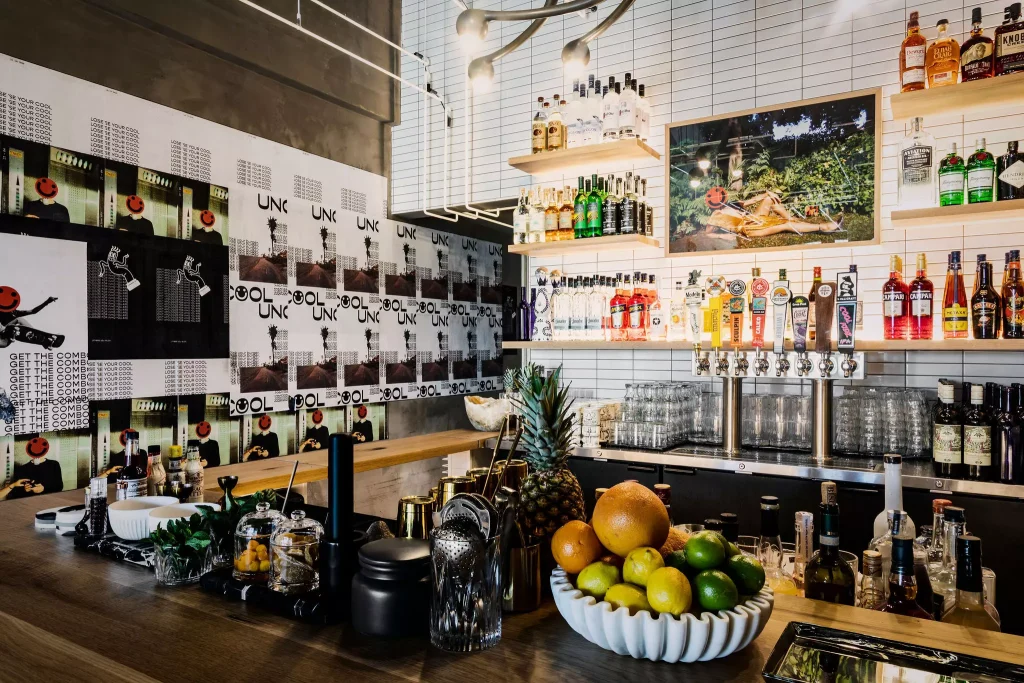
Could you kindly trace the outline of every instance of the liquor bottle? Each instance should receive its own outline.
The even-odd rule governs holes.
[[[723,537],[728,541],[734,543],[738,542],[739,527],[738,517],[736,513],[728,512],[723,512],[718,515],[718,519],[721,521],[721,532]]]
[[[118,473],[115,482],[116,500],[123,500],[137,497],[146,496],[148,492],[146,456],[141,452],[139,441],[139,433],[134,430],[128,430],[125,435],[125,449],[124,453],[125,465]]]
[[[565,277],[557,277],[553,272],[552,279],[553,292],[550,303],[552,326],[552,340],[560,341],[569,339],[571,307],[571,296]]]
[[[883,459],[884,463],[884,502],[885,508],[877,514],[873,524],[873,537],[883,536],[888,526],[886,511],[897,510],[904,511],[902,491],[902,456],[895,454],[886,454]],[[916,537],[916,527],[912,519],[907,514],[903,521],[903,529],[912,537]]]
[[[635,82],[631,78],[631,73],[625,73],[624,88],[620,96],[618,114],[618,139],[635,138],[637,129],[636,123],[638,110],[637,95],[635,88]]]
[[[574,208],[572,198],[572,190],[570,186],[566,186],[564,190],[559,192],[558,202],[559,206],[558,229],[558,239],[564,241],[574,239],[575,235],[573,216]]]
[[[558,240],[558,227],[559,213],[556,195],[554,190],[547,187],[544,191],[544,196],[543,205],[545,206],[544,213],[544,242],[552,242]]]
[[[538,109],[534,116],[532,124],[532,133],[531,148],[533,153],[537,153],[545,151],[547,147],[547,121],[548,105],[542,96],[537,98],[538,105]]]
[[[783,553],[779,527],[779,516],[780,510],[779,501],[776,496],[765,495],[760,498],[761,529],[756,550],[756,557],[768,573],[772,570],[781,570],[783,562]]]
[[[983,406],[984,400],[984,387],[976,384],[971,387],[970,406],[964,414],[963,455],[963,475],[966,480],[987,481],[991,479],[992,430],[991,417]]]
[[[984,599],[981,550],[981,539],[972,535],[963,535],[955,538],[957,567],[956,578],[956,592],[955,603],[942,617],[942,622],[991,631],[1001,631],[1001,622],[998,612],[990,602]]]
[[[668,334],[668,328],[669,318],[668,311],[659,294],[655,281],[655,275],[651,273],[649,285],[649,299],[648,312],[649,324],[647,338],[650,341],[666,341]]]
[[[881,555],[878,551],[870,550],[864,550],[862,558],[862,574],[860,586],[860,607],[869,610],[878,610],[886,603],[886,588],[882,576],[882,560]]]
[[[998,183],[997,194],[998,200],[1024,199],[1024,156],[1019,153],[1018,141],[1009,141],[1007,147],[1007,152],[997,160],[997,177]]]
[[[973,328],[973,335],[975,339],[998,339],[1001,324],[1002,312],[999,294],[992,285],[992,264],[986,260],[978,264],[978,274],[976,278],[976,285],[977,289],[971,300],[971,313]]]
[[[927,565],[927,555],[925,551],[919,547],[915,539],[915,545],[913,553],[914,561],[914,573],[917,585],[916,603],[929,614],[933,614],[934,601],[935,595],[932,587]]]
[[[533,327],[533,305],[527,294],[527,287],[520,287],[521,297],[519,307],[518,317],[519,327],[519,341],[530,341]],[[533,295],[535,298],[535,291]]]
[[[947,599],[946,604],[950,604],[955,598],[957,567],[956,560],[956,539],[966,533],[965,508],[950,505],[943,510],[943,532],[944,536],[942,560],[940,569],[935,575],[932,583],[933,591]]]
[[[637,232],[638,222],[637,218],[638,198],[632,189],[634,185],[632,172],[627,172],[619,207],[619,212],[621,224],[621,228],[620,232],[623,234],[633,234]]]
[[[185,484],[183,471],[184,461],[181,445],[171,445],[169,449],[167,472],[167,483],[170,484],[175,481]]]
[[[573,90],[563,113],[565,136],[565,147],[568,149],[579,148],[582,144],[582,118],[580,114],[581,99],[580,98],[581,86],[578,80],[574,80]]]
[[[839,604],[854,605],[856,580],[852,568],[839,554],[839,507],[837,501],[837,491],[835,482],[826,481],[821,483],[821,531],[819,535],[819,548],[808,562],[804,572],[805,590],[805,597]]]
[[[605,337],[605,329],[604,320],[607,301],[602,291],[599,278],[588,278],[588,289],[586,299],[586,316],[585,325],[587,332],[587,339],[603,341]]]
[[[794,582],[802,591],[806,585],[806,568],[813,554],[814,514],[807,511],[797,511],[795,517],[794,530],[795,534],[794,555]]]
[[[1024,338],[1024,284],[1021,273],[1020,250],[1010,250],[1010,260],[1006,272],[1005,283],[1002,288],[1001,296],[1002,310],[1002,333],[1004,339],[1019,339]]]
[[[545,211],[546,207],[542,200],[542,191],[538,188],[532,188],[529,194],[530,198],[530,218],[528,236],[529,243],[540,243],[544,242],[546,233],[545,228],[546,216]]]
[[[958,83],[960,70],[960,47],[957,41],[948,34],[948,20],[940,19],[937,23],[937,39],[927,47],[926,58],[926,70],[929,89],[943,86],[954,85]]]
[[[903,340],[908,338],[908,326],[910,315],[909,308],[909,288],[902,278],[902,262],[899,256],[893,254],[890,258],[890,278],[883,286],[883,332],[885,340]]]
[[[618,138],[619,123],[618,122],[619,100],[620,87],[618,83],[614,83],[613,78],[609,78],[609,82],[607,90],[602,99],[602,140],[607,142]]]
[[[574,340],[583,340],[588,338],[587,319],[588,303],[588,299],[584,281],[582,276],[577,276],[574,281],[570,291],[572,295],[570,303],[570,338]]]
[[[674,280],[669,305],[669,310],[667,326],[667,340],[672,341],[678,341],[686,339],[687,317],[684,284],[682,280]]]
[[[616,186],[613,175],[609,175],[605,185],[605,196],[603,201],[602,214],[602,235],[607,236],[617,234],[620,223],[619,211],[620,205],[619,197],[615,194]]]
[[[811,288],[808,297],[809,307],[807,329],[807,341],[814,341],[816,337],[816,320],[815,307],[817,285],[822,281],[821,267],[815,266],[813,269],[813,276]]]
[[[1008,484],[1021,483],[1022,454],[1024,450],[1022,443],[1021,424],[1016,415],[1016,391],[1012,386],[1003,388],[999,394],[997,407],[993,414],[991,435],[992,445],[993,468],[998,470],[998,478],[1001,483]]]
[[[939,403],[934,417],[933,436],[933,463],[935,476],[943,478],[959,478],[962,467],[962,455],[963,423],[960,408],[953,400],[954,390],[951,384],[940,382],[938,386]]]
[[[633,292],[628,301],[628,318],[627,339],[630,341],[646,341],[646,330],[645,326],[647,302],[645,294],[641,285],[639,272],[634,272],[634,287]]]
[[[598,174],[592,174],[591,181],[591,189],[587,197],[586,213],[587,217],[587,229],[589,237],[602,236],[602,203],[599,191]]]
[[[953,503],[947,499],[933,499],[932,504],[933,521],[930,540],[926,547],[929,576],[934,577],[941,568],[944,542],[944,510]]]
[[[920,33],[919,20],[919,12],[911,12],[907,25],[907,36],[902,42],[900,52],[900,74],[901,92],[907,92],[925,89],[926,74],[925,65],[927,39]]]
[[[969,303],[966,296],[961,265],[961,251],[954,251],[949,254],[943,304],[943,335],[945,339],[963,338],[967,337],[969,323],[968,307]]]
[[[898,197],[900,209],[935,207],[937,194],[934,164],[935,142],[933,136],[922,128],[923,119],[915,116],[911,121],[911,129],[908,135],[901,141],[899,150]]]
[[[638,93],[640,104],[640,116],[641,120],[640,129],[640,136],[643,141],[647,140],[649,136],[649,123],[651,111],[650,103],[646,98],[645,87],[644,83],[639,85]]]
[[[646,216],[645,223],[645,236],[653,236],[654,216],[654,211],[653,206],[647,199],[647,182],[646,178],[641,181],[641,187],[642,191],[641,196],[641,201],[644,207]]]
[[[1010,252],[1008,251],[1004,253],[1004,270],[1002,274],[1000,289],[1006,284],[1009,274]]]
[[[993,40],[983,35],[982,18],[982,10],[979,6],[972,10],[972,27],[969,38],[961,46],[960,58],[961,78],[964,82],[994,77],[994,61]]]
[[[994,71],[997,76],[1024,71],[1024,21],[1021,21],[1021,2],[1015,2],[1007,8],[1007,19],[1004,19],[1004,23],[996,29],[994,41]]]
[[[167,474],[162,461],[160,445],[148,446],[149,466],[147,472],[147,494],[152,496],[160,494],[167,482]]]
[[[929,620],[933,619],[931,614],[920,607],[916,600],[917,596],[917,584],[914,572],[913,539],[907,538],[894,538],[892,542],[892,559],[888,585],[889,594],[886,602],[879,611]]]
[[[589,181],[585,181],[584,176],[578,176],[578,189],[574,199],[572,217],[574,238],[577,239],[588,237],[589,233],[587,225],[587,198],[589,194]]]
[[[615,294],[610,301],[611,327],[611,341],[626,341],[629,334],[629,305],[631,297],[630,277],[627,273],[624,278],[620,275],[616,288]]]
[[[664,505],[668,513],[670,526],[675,523],[671,502],[671,484],[654,484],[654,491],[658,498]]]
[[[956,141],[950,144],[950,151],[940,162],[938,173],[939,181],[939,198],[940,206],[964,205],[964,192],[966,180],[966,175],[964,159],[958,154]]]
[[[601,143],[602,139],[602,124],[603,118],[602,95],[602,89],[600,81],[598,79],[594,84],[593,88],[588,88],[587,107],[585,114],[585,138],[584,142],[588,145]]]
[[[966,165],[967,185],[967,200],[969,204],[977,203],[990,202],[994,200],[995,192],[995,172],[996,164],[993,155],[985,149],[985,138],[980,138],[975,142],[976,150],[969,158]]]
[[[564,148],[564,125],[562,113],[562,107],[564,107],[564,101],[560,100],[558,93],[553,96],[551,111],[548,115],[547,124],[547,128],[546,151],[555,151]]]
[[[881,557],[883,585],[887,585],[891,568],[891,560],[892,542],[894,538],[914,538],[907,531],[907,516],[905,511],[894,509],[884,510],[886,522],[885,530],[882,535],[871,538],[868,548],[880,552]]]
[[[529,229],[529,209],[527,203],[527,192],[526,188],[520,188],[520,197],[513,218],[514,244],[524,244],[527,242]]]
[[[648,234],[648,227],[646,221],[646,205],[641,194],[641,180],[638,174],[633,177],[633,193],[636,199],[636,233],[640,235],[644,235]]]
[[[909,290],[910,307],[909,330],[909,338],[913,340],[931,340],[933,333],[933,304],[934,288],[933,284],[927,276],[927,262],[925,253],[918,253],[917,258],[916,278],[910,283]]]
[[[205,485],[204,471],[198,446],[194,445],[188,447],[186,456],[185,473],[186,484],[191,484],[192,488],[186,502],[191,503],[195,503],[204,502],[204,491]]]

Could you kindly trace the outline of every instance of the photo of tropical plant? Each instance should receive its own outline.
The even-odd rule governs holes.
[[[768,249],[820,244],[872,243],[878,240],[879,158],[880,92],[872,91],[760,109],[723,116],[668,125],[668,257],[709,251]]]

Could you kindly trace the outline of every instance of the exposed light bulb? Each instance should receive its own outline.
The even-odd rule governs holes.
[[[494,77],[494,70],[493,65],[490,60],[480,57],[472,61],[468,68],[468,75],[473,91],[477,93],[484,93],[489,92],[493,85]]]
[[[701,183],[701,181],[697,179],[691,179],[690,182],[690,186],[695,189],[699,187]]]
[[[705,171],[709,169],[711,164],[710,160],[706,158],[699,159],[697,164],[700,169]]]
[[[570,79],[574,79],[581,78],[590,60],[590,50],[586,43],[578,39],[574,39],[565,45],[561,54],[565,76]]]

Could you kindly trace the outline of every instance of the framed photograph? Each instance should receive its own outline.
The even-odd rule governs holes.
[[[716,251],[739,250],[755,251],[879,243],[880,233],[881,121],[882,90],[875,89],[766,107],[666,125],[667,227],[666,256],[673,257]]]

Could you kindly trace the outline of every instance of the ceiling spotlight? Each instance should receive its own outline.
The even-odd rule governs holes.
[[[695,189],[700,186],[703,178],[703,174],[702,174],[696,169],[692,169],[689,173],[689,182],[691,187]]]
[[[494,77],[494,70],[492,62],[484,56],[473,60],[468,67],[468,76],[474,92],[479,93],[485,93],[489,91],[493,85]]]
[[[566,78],[574,79],[582,77],[584,71],[588,65],[590,60],[590,51],[587,43],[578,39],[575,39],[566,44],[561,53],[561,57]]]
[[[479,50],[488,33],[488,22],[482,9],[468,9],[459,14],[456,24],[456,28],[462,48],[467,54],[471,54]]]

